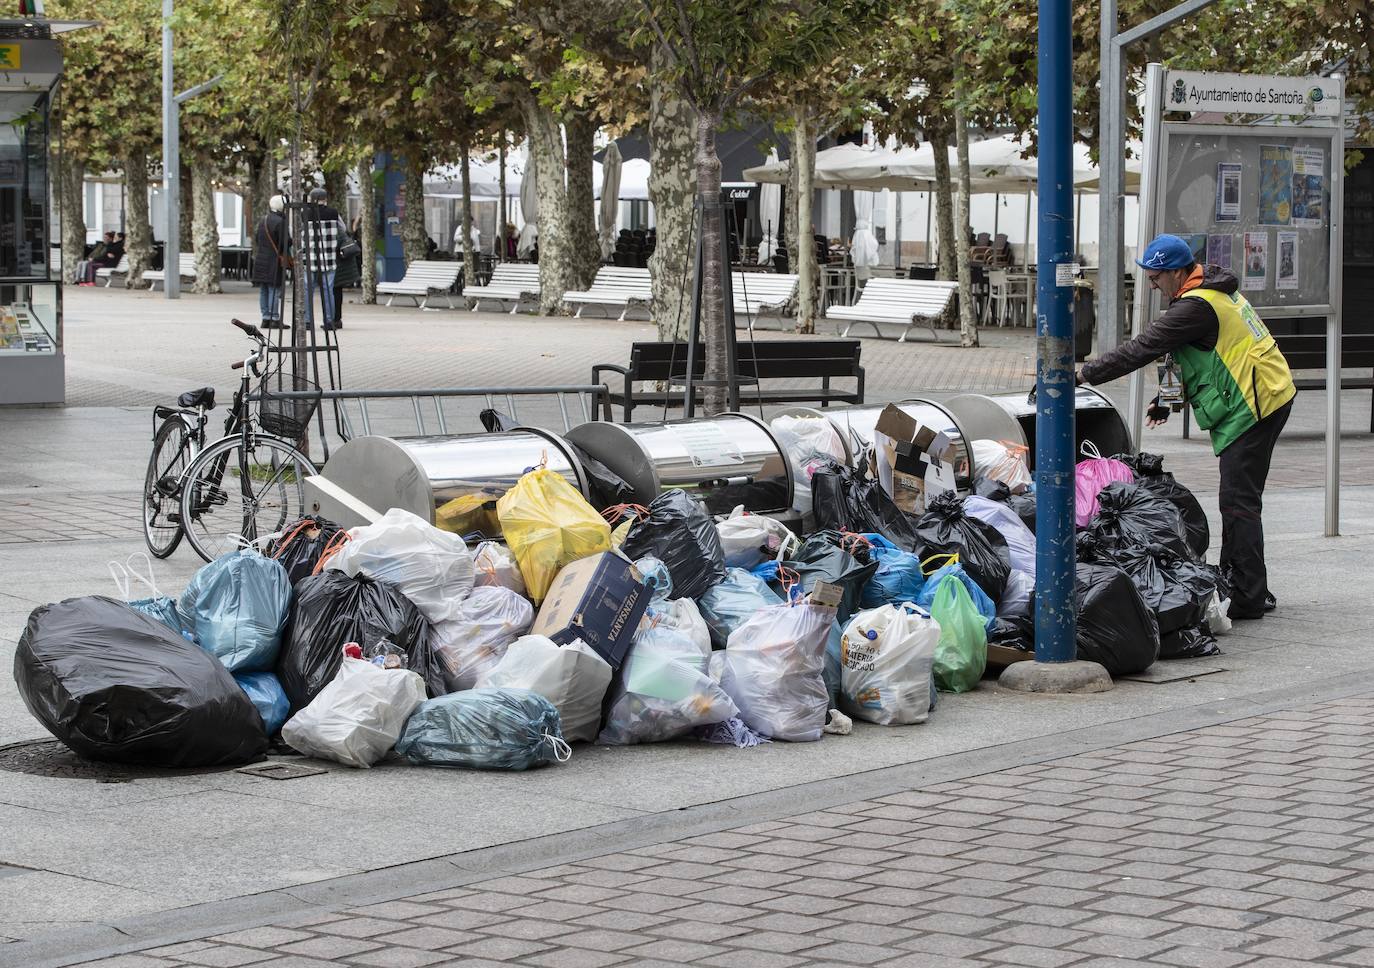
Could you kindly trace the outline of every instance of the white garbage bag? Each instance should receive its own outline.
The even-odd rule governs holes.
[[[857,614],[845,628],[841,641],[841,686],[839,696],[840,709],[851,716],[881,725],[905,725],[925,722],[930,708],[932,672],[935,652],[941,633],[940,624],[913,605],[887,605]]]
[[[354,767],[367,768],[383,758],[398,740],[408,719],[426,698],[425,681],[417,674],[405,669],[384,669],[364,660],[345,657],[337,674],[307,706],[286,722],[282,729],[282,739],[294,749],[305,755],[339,762]]]
[[[439,622],[455,617],[463,601],[472,589],[474,580],[474,560],[461,537],[434,527],[413,513],[394,507],[372,524],[349,530],[350,539],[329,561],[327,567],[339,570],[350,576],[361,575],[395,584],[430,622]]]
[[[738,715],[738,709],[716,681],[705,673],[706,659],[680,631],[665,627],[654,627],[638,633],[618,677],[604,727],[598,737],[598,743],[613,745],[668,741],[685,735],[697,727],[719,723]]]
[[[475,576],[474,587],[498,586],[506,588],[522,596],[528,594],[517,560],[506,546],[497,541],[483,541],[477,545],[474,555]]]
[[[820,740],[830,702],[824,678],[825,648],[836,610],[804,601],[797,604],[784,604],[760,609],[730,634],[725,651],[713,654],[709,668],[740,711],[740,717],[752,730],[772,738],[790,741]]]
[[[830,460],[843,464],[847,463],[844,444],[841,436],[827,417],[780,415],[771,421],[770,428],[784,451],[792,468],[794,481],[793,509],[809,516],[813,513],[812,477],[816,470]]]
[[[1031,614],[1031,605],[1035,589],[1035,577],[1017,568],[1012,567],[1004,592],[996,607],[996,615],[1000,618],[1016,618]]]
[[[1013,493],[1017,493],[1032,483],[1034,479],[1028,469],[1025,446],[989,439],[976,439],[971,442],[975,471],[978,476],[1007,484]]]
[[[1232,630],[1232,621],[1228,615],[1230,602],[1230,598],[1222,599],[1218,593],[1214,591],[1207,605],[1202,622],[1213,635],[1222,635],[1228,633]]]
[[[735,508],[730,516],[718,522],[716,527],[725,556],[725,566],[748,569],[768,560],[774,560],[784,557],[784,552],[800,541],[784,524],[770,517],[746,513],[742,505]]]
[[[1034,534],[1008,505],[981,496],[973,495],[963,499],[965,513],[991,526],[1001,534],[1007,544],[1011,567],[1023,571],[1033,579],[1036,574],[1036,542]]]
[[[445,684],[450,692],[474,688],[479,679],[498,664],[511,644],[528,632],[534,621],[534,609],[529,601],[505,586],[477,586],[461,604],[457,616],[432,625],[431,641],[443,664]]]
[[[572,742],[594,739],[599,731],[602,702],[609,688],[613,674],[611,666],[580,638],[567,645],[560,645],[543,636],[526,635],[510,645],[501,661],[478,681],[477,688],[524,688],[544,696],[558,709],[565,741]]]
[[[695,600],[683,598],[674,600],[655,600],[649,605],[641,622],[640,629],[659,628],[678,632],[699,654],[702,667],[712,651],[710,630]]]

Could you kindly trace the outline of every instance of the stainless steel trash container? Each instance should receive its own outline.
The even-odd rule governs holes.
[[[1028,465],[1034,470],[1036,405],[1030,393],[1017,392],[991,395],[966,394],[950,398],[944,405],[956,414],[971,439],[988,439],[1008,441],[1028,447]],[[1075,396],[1075,452],[1079,452],[1085,441],[1091,441],[1104,456],[1134,451],[1125,421],[1111,399],[1091,387],[1078,387]]]

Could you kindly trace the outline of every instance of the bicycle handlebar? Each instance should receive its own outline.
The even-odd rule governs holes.
[[[244,361],[236,361],[231,364],[231,368],[236,370],[244,367],[245,363]]]
[[[252,338],[262,341],[266,339],[256,326],[244,322],[236,318],[232,318],[230,321],[232,325],[240,329]]]

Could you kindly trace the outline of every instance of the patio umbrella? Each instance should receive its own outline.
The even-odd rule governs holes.
[[[606,150],[602,164],[602,176],[599,215],[599,227],[600,245],[602,258],[609,258],[615,247],[615,230],[618,213],[622,162],[620,153],[615,141],[611,141]]]
[[[517,254],[522,257],[527,256],[536,244],[537,238],[538,199],[537,194],[537,173],[534,156],[531,149],[527,148],[523,177],[520,188],[520,203],[521,213],[524,223],[520,231],[517,246]]]
[[[761,186],[759,197],[759,214],[760,224],[763,234],[759,250],[758,260],[760,264],[771,264],[772,258],[778,248],[776,236],[779,229],[781,206],[781,185],[769,181]],[[776,149],[771,149],[765,167],[777,165],[779,161]]]

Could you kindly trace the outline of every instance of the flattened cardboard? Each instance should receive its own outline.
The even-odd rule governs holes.
[[[567,644],[577,639],[583,640],[614,668],[619,669],[631,646],[633,637],[650,599],[650,590],[632,564],[613,552],[604,552],[568,564],[558,573],[537,615],[531,633],[545,636],[560,644]]]

